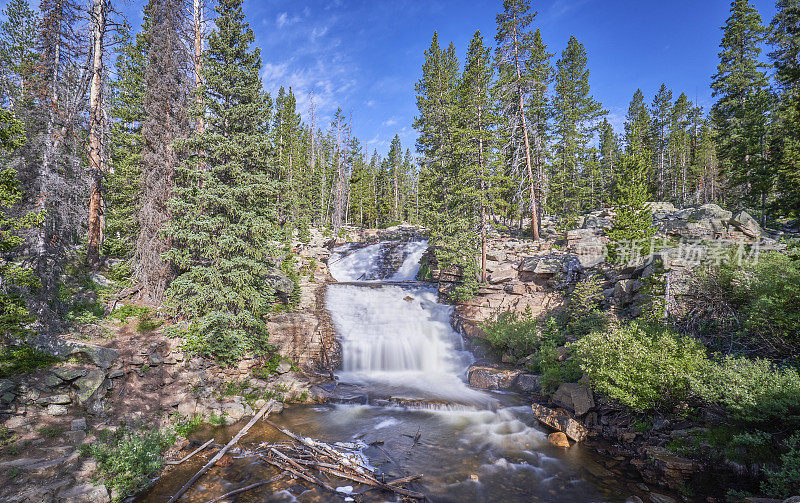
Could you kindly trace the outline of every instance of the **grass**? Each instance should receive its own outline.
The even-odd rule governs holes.
[[[61,360],[57,357],[50,355],[28,345],[9,345],[0,347],[0,378],[13,375],[31,373],[39,368],[51,366]]]
[[[38,430],[42,437],[51,439],[60,437],[64,433],[64,428],[59,426],[43,426]]]

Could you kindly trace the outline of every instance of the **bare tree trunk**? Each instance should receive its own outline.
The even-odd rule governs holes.
[[[202,20],[203,12],[203,0],[193,0],[193,20],[194,42],[194,53],[193,57],[195,80],[195,89],[199,88],[202,84],[202,80],[201,76],[202,68],[203,34]],[[196,129],[199,134],[203,133],[204,129],[204,114],[200,113],[197,118],[197,122]],[[203,109],[202,97],[198,94],[196,97],[196,103],[199,110]]]
[[[92,14],[93,56],[90,96],[89,160],[92,179],[92,185],[89,203],[88,236],[87,243],[87,261],[90,268],[97,269],[101,265],[100,256],[100,246],[102,241],[104,224],[102,187],[104,167],[102,157],[100,136],[102,132],[102,91],[104,36],[106,28],[106,14],[107,4],[105,0],[93,0]]]
[[[537,242],[540,238],[539,233],[537,211],[534,183],[534,179],[532,173],[530,150],[530,144],[527,130],[524,106],[523,93],[521,87],[521,73],[517,50],[517,34],[515,29],[514,38],[514,60],[518,83],[517,89],[519,100],[519,107],[518,111],[523,131],[526,160],[526,169],[529,182],[529,195],[531,203],[531,226],[533,239]]]

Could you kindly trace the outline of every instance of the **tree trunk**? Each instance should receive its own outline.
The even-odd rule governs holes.
[[[102,186],[104,169],[102,156],[100,135],[102,134],[102,92],[103,62],[103,42],[106,26],[106,9],[107,5],[105,0],[93,0],[92,14],[93,38],[93,57],[90,93],[89,161],[92,180],[92,185],[89,203],[88,234],[87,243],[87,261],[90,268],[95,270],[101,266],[100,253],[104,223],[103,212],[103,191]]]

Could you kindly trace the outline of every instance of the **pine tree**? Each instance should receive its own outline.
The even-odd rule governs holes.
[[[765,224],[767,203],[774,184],[773,173],[769,165],[768,149],[769,118],[771,103],[765,66],[759,59],[766,29],[762,25],[760,15],[748,0],[732,0],[730,15],[723,30],[719,65],[711,86],[717,101],[712,108],[712,115],[719,138],[718,150],[728,186],[737,189],[740,204],[751,205],[761,210],[761,222]]]
[[[0,172],[0,342],[4,345],[11,344],[13,339],[26,335],[29,331],[26,327],[34,318],[28,310],[25,300],[26,295],[39,286],[38,280],[29,267],[12,259],[24,241],[20,234],[20,231],[41,225],[44,215],[40,213],[29,212],[21,216],[12,216],[11,211],[20,201],[22,194],[19,187],[20,182],[14,169],[6,166]],[[25,141],[22,123],[8,110],[0,108],[0,123],[4,124],[0,131],[0,160],[5,164],[6,158],[12,151],[21,147]]]
[[[270,133],[271,99],[262,91],[260,51],[252,46],[254,39],[253,31],[245,21],[241,0],[221,0],[217,8],[216,28],[210,35],[203,63],[203,84],[199,89],[207,109],[205,129],[180,145],[185,152],[203,152],[203,170],[198,170],[199,156],[194,155],[178,168],[178,184],[170,204],[174,216],[166,231],[175,245],[164,255],[181,274],[170,285],[167,295],[172,310],[192,320],[187,343],[197,354],[213,356],[221,361],[232,362],[247,353],[260,354],[267,349],[266,317],[276,302],[275,288],[285,248],[280,241],[285,238],[278,221],[277,205],[280,192],[284,189],[279,168],[270,165]]]
[[[105,212],[106,237],[103,242],[103,254],[121,257],[132,257],[138,232],[137,214],[141,171],[141,153],[143,149],[142,124],[145,120],[144,107],[144,76],[149,49],[146,35],[150,25],[149,16],[145,16],[142,31],[131,39],[129,26],[124,25],[118,36],[119,50],[116,62],[116,79],[110,84],[110,117],[109,172],[106,185]]]
[[[37,29],[39,22],[38,16],[30,7],[26,0],[10,0],[1,14],[7,19],[0,26],[0,68],[2,72],[2,85],[4,97],[8,102],[10,109],[27,106],[24,102],[31,99],[33,75],[39,54],[36,50]]]
[[[152,20],[147,35],[147,42],[149,47],[144,86],[143,107],[145,119],[142,125],[143,150],[141,156],[142,169],[141,204],[138,214],[139,231],[134,259],[135,273],[145,295],[154,300],[160,300],[174,275],[171,265],[162,259],[162,255],[170,249],[171,243],[162,232],[171,215],[167,204],[172,196],[175,169],[179,161],[173,142],[184,135],[188,129],[187,96],[189,87],[184,70],[187,55],[180,35],[184,21],[181,0],[152,0],[146,9]]]
[[[651,253],[651,244],[650,240],[655,233],[655,229],[652,225],[652,214],[645,204],[648,199],[647,180],[647,164],[640,156],[627,154],[621,157],[618,171],[616,194],[614,201],[615,214],[612,227],[607,233],[612,244],[609,248],[611,259],[623,265]]]
[[[491,63],[489,48],[484,46],[482,36],[478,30],[473,36],[467,53],[465,67],[459,83],[455,133],[458,163],[455,182],[454,199],[456,206],[451,210],[460,229],[454,232],[455,238],[461,242],[456,248],[468,257],[463,263],[474,265],[475,243],[480,243],[481,268],[480,273],[481,281],[486,282],[486,239],[489,214],[495,205],[497,196],[496,171],[493,153],[495,149],[495,133],[497,120],[492,105],[493,69]],[[464,296],[475,293],[475,284],[464,284]],[[474,276],[474,271],[467,267],[469,274],[465,275],[471,280]]]
[[[544,138],[531,138],[533,132],[528,128],[525,105],[530,93],[535,90],[538,102],[542,86],[546,86],[546,75],[542,75],[540,66],[543,59],[547,59],[546,50],[539,37],[539,47],[534,47],[534,35],[530,31],[530,26],[537,13],[531,11],[529,0],[503,0],[503,12],[497,15],[496,54],[495,64],[498,72],[496,95],[501,111],[505,156],[516,179],[525,178],[530,206],[532,236],[534,240],[539,240],[539,227],[538,204],[536,196],[537,177],[533,173],[534,169],[543,169],[542,165],[534,168],[532,154],[532,144],[539,146],[544,144]]]
[[[770,27],[769,41],[773,50],[769,55],[775,68],[775,77],[779,93],[779,101],[777,115],[775,155],[777,178],[777,196],[775,200],[776,209],[788,215],[800,216],[800,4],[795,0],[776,0],[777,11]]]
[[[641,90],[637,89],[629,105],[625,123],[625,136],[626,154],[638,156],[645,160],[650,158],[650,134],[651,126],[650,115],[644,100],[644,96]]]
[[[670,176],[671,200],[678,202],[679,206],[684,207],[688,204],[691,188],[696,185],[696,174],[692,173],[689,167],[691,152],[691,136],[689,130],[691,123],[692,108],[687,96],[682,92],[672,106],[672,112],[669,119],[668,144],[668,155],[671,171]]]
[[[605,117],[599,128],[599,150],[600,158],[599,162],[602,180],[602,202],[606,204],[610,204],[613,197],[613,189],[615,182],[615,174],[620,154],[619,140],[608,120]]]
[[[607,113],[602,107],[590,94],[589,75],[586,52],[583,45],[572,36],[556,65],[553,105],[554,115],[553,138],[554,161],[551,182],[551,209],[567,217],[576,215],[583,210],[590,208],[594,202],[587,199],[586,192],[589,187],[582,175],[587,161],[592,157],[593,149],[590,144],[598,125],[598,119]]]
[[[651,108],[650,137],[652,141],[653,167],[650,179],[656,198],[660,201],[665,199],[666,187],[668,143],[668,133],[672,111],[672,91],[667,89],[663,83],[654,98]]]

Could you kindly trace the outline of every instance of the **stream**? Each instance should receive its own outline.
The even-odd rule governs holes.
[[[634,482],[604,470],[597,456],[578,444],[566,451],[552,446],[531,413],[529,401],[516,393],[479,391],[466,385],[466,369],[475,360],[451,325],[452,306],[440,303],[435,288],[415,281],[420,259],[427,247],[425,240],[402,243],[385,242],[363,247],[348,244],[335,250],[329,261],[330,273],[341,283],[327,286],[326,303],[342,345],[342,367],[337,373],[332,402],[322,405],[291,406],[270,419],[296,433],[332,443],[338,441],[361,442],[363,456],[388,479],[423,473],[424,477],[408,486],[436,502],[622,502],[635,491]],[[262,421],[250,430],[232,465],[210,471],[180,501],[204,502],[225,492],[273,476],[276,471],[247,454],[247,445],[286,440]],[[238,495],[238,502],[345,501],[346,494],[335,495],[285,481]],[[139,500],[164,502],[203,464],[198,458],[169,471]],[[197,439],[215,438],[224,444],[242,425],[199,431]],[[396,501],[396,495],[374,491],[352,496],[357,501]]]

